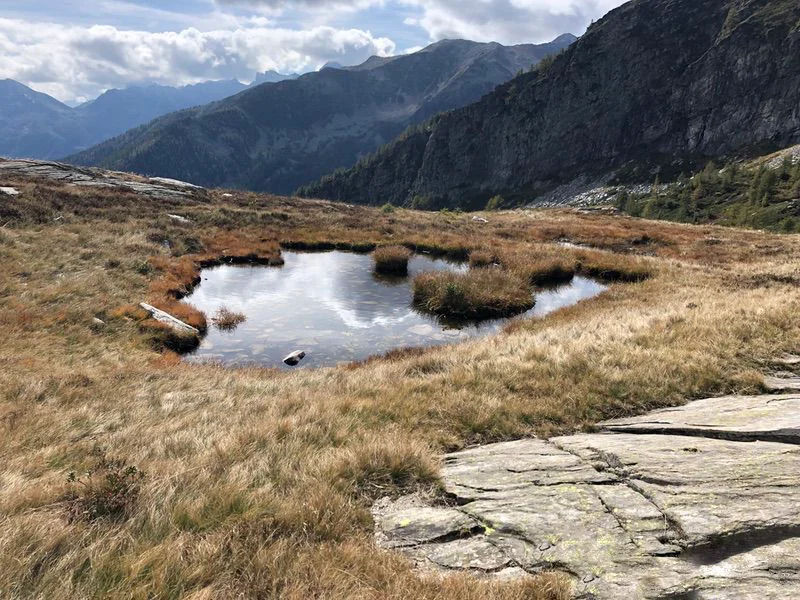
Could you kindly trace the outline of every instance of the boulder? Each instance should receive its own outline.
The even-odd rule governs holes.
[[[283,359],[284,363],[289,366],[296,366],[305,358],[306,354],[304,351],[295,351],[290,354]]]

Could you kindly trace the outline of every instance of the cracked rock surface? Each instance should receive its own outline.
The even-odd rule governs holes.
[[[466,570],[491,576],[517,576],[555,569],[572,575],[575,597],[596,598],[789,599],[800,595],[800,395],[710,398],[631,419],[620,419],[601,424],[601,433],[491,444],[445,456],[442,476],[450,501],[438,504],[415,497],[379,501],[374,508],[378,545],[406,553],[421,569]]]

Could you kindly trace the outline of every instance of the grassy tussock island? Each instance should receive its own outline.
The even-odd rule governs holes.
[[[428,272],[418,275],[413,282],[413,303],[424,311],[450,318],[473,319],[484,319],[506,317],[516,315],[531,309],[534,305],[533,293],[529,283],[514,273],[499,269],[473,269],[463,273],[441,272]]]
[[[479,600],[562,599],[571,593],[566,575],[547,574],[516,582],[484,581],[463,574],[441,577],[415,571],[404,557],[374,548],[370,507],[373,498],[413,491],[437,495],[440,453],[469,445],[588,428],[601,419],[638,413],[708,395],[759,391],[761,369],[777,354],[800,350],[799,238],[751,231],[674,224],[569,211],[503,211],[484,214],[489,223],[474,223],[469,215],[374,209],[237,192],[207,192],[186,200],[152,199],[111,189],[70,187],[33,180],[9,180],[21,193],[0,203],[0,440],[0,598],[277,598]],[[395,244],[466,256],[481,248],[500,258],[516,256],[521,268],[553,255],[582,270],[595,264],[603,274],[645,266],[652,276],[638,284],[616,283],[603,295],[540,319],[519,320],[498,335],[451,346],[394,353],[353,366],[285,372],[187,364],[155,342],[138,317],[119,309],[143,301],[174,302],[191,287],[204,261],[280,261],[280,248],[289,246],[366,248]],[[556,246],[559,239],[594,247],[596,251]],[[109,490],[99,477],[110,470],[117,479]],[[113,492],[114,503],[97,504],[104,491]],[[175,223],[166,213],[184,215],[191,223]]]
[[[475,250],[470,253],[468,259],[470,268],[481,268],[488,267],[495,264],[495,259],[491,252],[483,250]]]
[[[394,245],[392,246],[383,246],[379,247],[374,251],[373,256],[375,271],[381,274],[403,276],[408,274],[408,264],[413,252],[403,246]]]

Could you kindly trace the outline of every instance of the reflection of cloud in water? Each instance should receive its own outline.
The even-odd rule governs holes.
[[[416,255],[411,261],[409,279],[387,282],[373,276],[371,256],[339,252],[317,253],[287,253],[284,267],[257,267],[225,266],[204,270],[202,283],[187,300],[208,314],[212,314],[222,305],[247,315],[247,321],[231,334],[224,334],[212,328],[194,358],[199,360],[214,359],[235,363],[252,362],[279,366],[284,355],[296,349],[310,350],[304,365],[319,366],[360,359],[399,347],[445,343],[498,330],[505,321],[492,321],[454,331],[430,316],[417,313],[412,307],[411,278],[417,273],[428,270],[464,270],[464,266]],[[536,307],[528,315],[543,315],[562,306],[596,294],[604,288],[590,280],[576,278],[572,285],[537,293]]]
[[[608,288],[597,281],[576,276],[570,284],[552,289],[546,289],[536,293],[536,303],[532,311],[528,312],[528,316],[544,316],[563,307],[575,304],[582,300],[596,296]]]

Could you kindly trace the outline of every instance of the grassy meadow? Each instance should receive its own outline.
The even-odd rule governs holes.
[[[564,211],[505,211],[485,213],[488,223],[473,222],[470,215],[376,209],[243,193],[201,192],[192,200],[155,200],[109,189],[92,190],[34,181],[10,181],[23,193],[0,202],[0,598],[290,598],[555,600],[570,597],[570,579],[553,572],[510,583],[416,572],[404,557],[374,547],[369,507],[375,498],[417,490],[438,494],[438,454],[473,444],[590,429],[598,420],[637,413],[710,395],[759,391],[761,370],[776,354],[800,350],[799,237]],[[485,265],[494,261],[530,282],[581,271],[613,282],[606,294],[538,320],[516,321],[496,336],[447,347],[397,352],[358,364],[315,370],[234,369],[184,364],[136,306],[141,300],[176,311],[178,297],[191,289],[202,266],[222,260],[280,264],[280,248],[369,250],[392,245],[450,256]],[[182,307],[181,317],[207,327],[213,318]],[[177,223],[168,212],[190,219]]]

